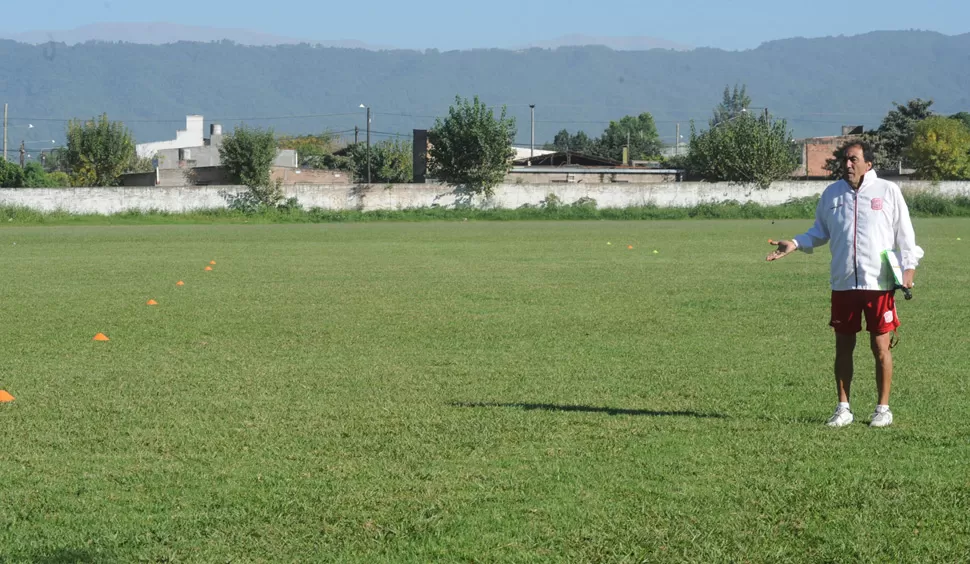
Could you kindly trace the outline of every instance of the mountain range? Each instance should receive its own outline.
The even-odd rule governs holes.
[[[68,45],[90,42],[118,42],[159,45],[183,41],[194,42],[209,42],[227,40],[243,45],[256,46],[293,45],[304,43],[324,47],[376,50],[392,50],[398,48],[390,45],[368,43],[352,39],[326,40],[288,37],[245,29],[178,24],[165,22],[105,22],[64,30],[36,30],[12,33],[0,33],[0,38],[37,45],[53,42]],[[541,40],[513,47],[517,49],[598,45],[617,50],[644,50],[656,48],[682,50],[688,50],[693,47],[659,38],[640,36],[612,37],[600,37],[577,34],[570,34],[546,40]]]
[[[0,39],[0,102],[9,103],[9,135],[11,146],[25,140],[35,147],[62,139],[68,118],[90,118],[106,111],[110,119],[123,120],[139,142],[173,139],[189,114],[204,114],[208,122],[218,121],[228,131],[241,122],[286,133],[317,133],[328,130],[352,139],[355,126],[363,140],[366,128],[363,105],[371,107],[372,139],[408,138],[412,130],[432,127],[436,117],[446,115],[456,96],[477,97],[498,110],[504,105],[518,123],[517,144],[530,143],[530,104],[534,104],[536,142],[550,141],[560,129],[598,136],[611,120],[650,111],[664,141],[672,144],[677,130],[688,139],[690,120],[704,128],[726,85],[745,84],[754,109],[768,108],[774,119],[785,118],[796,137],[837,135],[844,124],[875,127],[895,103],[918,97],[935,101],[934,109],[947,114],[970,109],[970,34],[950,36],[933,32],[893,31],[814,39],[796,38],[768,42],[748,51],[727,51],[709,48],[620,51],[601,46],[454,51],[374,50],[325,47],[318,44],[244,45],[230,40],[161,44],[47,42],[39,45]]]

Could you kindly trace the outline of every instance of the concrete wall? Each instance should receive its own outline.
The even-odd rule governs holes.
[[[536,169],[552,169],[550,170],[538,170],[522,171],[515,169],[506,175],[506,184],[537,184],[541,185],[565,183],[604,184],[622,183],[631,184],[646,184],[667,183],[676,181],[676,174],[651,171],[647,174],[641,173],[614,173],[598,172],[584,168],[554,167],[532,167]]]
[[[165,169],[161,168],[152,173],[127,174],[122,176],[122,185],[132,187],[136,186],[145,187],[159,186],[172,187],[203,186],[218,186],[230,184],[229,176],[224,168],[220,166]],[[273,180],[280,179],[284,185],[301,184],[318,184],[322,185],[343,184],[350,184],[353,180],[346,172],[327,170],[304,170],[285,167],[272,167],[270,173]]]
[[[651,184],[502,184],[489,201],[479,196],[470,198],[448,186],[431,184],[363,185],[332,185],[298,184],[284,187],[287,197],[296,197],[305,208],[377,210],[436,206],[449,207],[468,204],[481,207],[516,208],[526,204],[537,205],[552,192],[566,205],[582,198],[595,198],[598,207],[618,208],[651,204],[661,206],[691,206],[699,203],[732,200],[765,204],[779,204],[793,198],[817,196],[828,185],[828,181],[778,182],[766,191],[756,187],[688,182]],[[0,205],[23,206],[43,211],[63,210],[76,213],[114,213],[130,209],[171,211],[176,212],[227,206],[224,194],[242,192],[246,188],[237,186],[178,186],[174,187],[57,188],[0,189]],[[950,195],[970,195],[970,182],[946,182],[935,185],[925,182],[900,182],[905,191],[921,190]]]

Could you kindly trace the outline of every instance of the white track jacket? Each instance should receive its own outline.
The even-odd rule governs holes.
[[[895,286],[892,271],[881,257],[882,250],[891,250],[896,253],[904,270],[914,269],[924,254],[922,249],[916,245],[915,236],[908,209],[899,187],[894,183],[878,178],[873,170],[865,174],[858,192],[843,179],[829,186],[823,192],[817,207],[814,225],[805,233],[793,238],[799,250],[810,254],[815,247],[829,243],[832,253],[830,286],[834,291],[857,290],[891,290]]]

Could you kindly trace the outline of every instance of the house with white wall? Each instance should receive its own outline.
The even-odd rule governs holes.
[[[214,123],[210,125],[210,135],[207,139],[204,135],[204,117],[200,115],[187,115],[186,120],[186,129],[177,131],[175,140],[151,142],[136,145],[136,152],[139,157],[155,159],[157,169],[167,169],[207,167],[217,167],[221,165],[221,159],[219,151],[223,139],[222,126]],[[296,150],[279,150],[272,166],[291,168],[298,168],[298,156]]]

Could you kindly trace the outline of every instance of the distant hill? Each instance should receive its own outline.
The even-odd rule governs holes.
[[[578,46],[602,46],[619,51],[640,51],[654,49],[670,49],[680,51],[692,50],[693,47],[659,38],[640,36],[600,37],[577,34],[570,34],[548,40],[539,41],[528,44],[523,48],[537,48],[554,49],[559,47]]]
[[[324,47],[357,48],[375,50],[392,48],[389,46],[368,44],[360,41],[347,39],[334,40],[302,39],[281,36],[243,29],[188,25],[160,22],[111,22],[86,25],[67,30],[39,30],[20,33],[0,33],[0,38],[38,45],[53,41],[70,45],[74,45],[91,41],[118,42],[159,45],[182,41],[195,42],[211,42],[227,40],[244,45],[257,46],[290,45],[302,43],[317,44]]]
[[[787,118],[796,136],[835,135],[843,124],[875,127],[895,102],[917,97],[935,99],[938,112],[952,113],[970,108],[970,34],[947,36],[931,31],[873,32],[857,36],[772,41],[748,51],[724,51],[719,49],[616,51],[603,47],[562,47],[555,49],[440,51],[374,51],[315,47],[307,45],[246,46],[231,42],[158,44],[100,43],[34,45],[0,40],[0,102],[10,103],[10,142],[63,138],[64,119],[108,113],[110,119],[124,119],[139,141],[172,139],[188,113],[200,113],[223,124],[227,132],[240,120],[286,133],[341,131],[352,138],[354,126],[365,127],[363,103],[373,108],[372,133],[374,140],[433,126],[435,116],[445,115],[456,94],[506,106],[518,122],[517,144],[529,143],[529,103],[535,104],[537,142],[549,141],[560,128],[598,135],[612,118],[651,111],[665,140],[672,143],[677,123],[686,139],[691,118],[704,127],[726,84],[746,84],[755,108],[768,107],[774,116]],[[846,54],[857,54],[864,64],[847,64]]]

